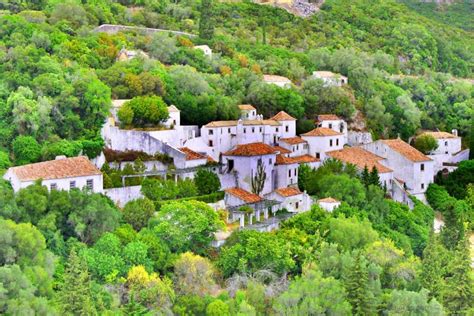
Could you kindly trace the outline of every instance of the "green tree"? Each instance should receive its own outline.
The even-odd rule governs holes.
[[[443,292],[443,301],[446,308],[450,313],[458,315],[468,315],[474,306],[474,297],[473,293],[474,283],[472,276],[471,260],[470,256],[469,245],[465,236],[458,243],[454,252],[453,258],[447,268],[446,285]]]
[[[143,198],[130,201],[124,206],[123,213],[123,217],[126,222],[132,225],[134,229],[138,231],[147,225],[148,221],[152,216],[155,211],[155,206],[153,202],[147,198]]]
[[[421,286],[429,291],[429,297],[433,298],[441,299],[442,291],[444,287],[444,277],[447,263],[446,250],[439,241],[439,237],[433,233],[431,233],[428,243],[423,252],[423,254],[420,277]]]
[[[129,101],[125,102],[118,111],[118,117],[124,126],[131,121],[134,127],[143,127],[151,125],[156,125],[168,119],[169,115],[167,107],[163,100],[158,96],[138,96],[140,97],[135,97]]]
[[[316,270],[308,270],[300,277],[298,277],[290,283],[288,290],[280,295],[275,301],[274,308],[277,312],[283,315],[350,315],[351,311],[351,306],[346,298],[346,293],[341,283],[332,277],[324,278],[321,272]]]
[[[379,176],[378,169],[374,166],[371,171],[370,174],[369,181],[370,185],[380,186],[380,180]]]
[[[192,252],[187,252],[180,255],[174,265],[174,275],[177,293],[183,295],[194,295],[203,296],[211,294],[216,289],[215,276],[216,272],[211,262],[206,258],[190,253]]]
[[[220,181],[218,177],[214,172],[204,169],[199,169],[196,173],[194,180],[199,194],[202,195],[210,194],[219,191],[221,187]]]
[[[19,136],[15,138],[12,144],[12,147],[15,159],[15,164],[20,165],[36,162],[40,159],[41,155],[41,147],[38,143],[33,137],[29,136]]]
[[[360,176],[362,184],[364,184],[365,187],[368,187],[370,183],[370,175],[369,170],[367,166],[364,166],[364,168]]]
[[[416,292],[404,290],[394,290],[390,295],[387,305],[383,312],[389,315],[430,315],[440,316],[444,315],[443,306],[435,299],[428,299],[428,290],[421,290],[420,292]]]
[[[96,312],[91,295],[91,282],[89,273],[86,265],[77,254],[74,249],[70,252],[63,277],[63,281],[59,289],[58,296],[62,312],[67,315],[88,315],[95,314]]]
[[[221,300],[220,299],[216,299],[207,306],[206,311],[206,316],[230,316],[230,310],[228,305]]]
[[[362,256],[359,251],[356,255],[354,263],[352,268],[348,275],[346,283],[345,288],[347,292],[347,300],[352,304],[352,310],[354,315],[375,315],[374,307],[372,303],[374,299],[373,295],[368,287],[368,279],[369,275],[367,267],[362,259]]]
[[[163,205],[160,210],[150,223],[155,234],[165,242],[173,252],[184,252],[190,250],[198,254],[206,251],[214,237],[214,233],[224,226],[223,222],[219,219],[218,214],[213,209],[203,202],[193,201],[180,201],[178,202],[173,202]]]
[[[329,231],[328,237],[330,241],[339,244],[342,249],[349,250],[361,248],[377,240],[378,238],[378,234],[372,227],[371,223],[367,220],[359,220],[355,217],[347,218],[341,216],[337,218],[331,218],[328,223]]]
[[[202,0],[200,7],[199,32],[199,36],[204,39],[212,39],[214,34],[215,21],[214,14],[214,4],[213,0]]]
[[[414,143],[414,147],[420,151],[425,154],[429,154],[430,153],[438,148],[438,143],[436,139],[431,135],[429,134],[423,134],[415,138]]]

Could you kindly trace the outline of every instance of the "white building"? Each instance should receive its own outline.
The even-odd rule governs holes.
[[[310,196],[306,193],[301,191],[296,187],[287,187],[285,188],[280,188],[276,190],[265,196],[266,199],[280,202],[281,204],[274,206],[280,209],[285,209],[289,212],[294,213],[304,212],[311,209],[312,202]]]
[[[341,205],[341,202],[333,198],[329,197],[327,198],[319,199],[317,202],[320,207],[328,212],[332,212]]]
[[[16,192],[35,183],[36,181],[41,180],[42,185],[46,186],[50,190],[64,190],[68,191],[74,188],[82,189],[87,188],[94,192],[103,192],[103,179],[102,174],[98,168],[86,157],[82,156],[78,157],[68,158],[59,155],[55,160],[36,163],[9,168],[3,178],[10,182],[15,192]]]
[[[344,144],[344,135],[329,128],[323,127],[318,127],[307,133],[301,135],[301,138],[308,142],[309,154],[310,155],[322,161],[325,160],[327,156],[326,153],[332,151],[342,149]]]
[[[300,137],[296,136],[297,137],[281,138],[279,140],[279,146],[284,148],[290,151],[291,152],[287,155],[290,157],[295,157],[305,155],[309,153],[309,149],[308,142]]]
[[[138,57],[145,58],[149,58],[148,54],[140,50],[128,50],[124,48],[122,48],[119,52],[117,56],[117,61],[125,61],[133,59]]]
[[[243,105],[239,105],[238,107],[241,112],[241,114],[240,118],[243,120],[254,120],[258,119],[256,108],[249,104],[241,104]]]
[[[274,84],[280,87],[285,88],[291,87],[292,83],[293,82],[289,79],[285,77],[276,75],[263,75],[263,81],[268,84]]]
[[[437,142],[438,147],[427,156],[433,159],[435,165],[434,170],[435,173],[444,169],[452,170],[453,166],[460,161],[459,157],[463,155],[461,154],[462,148],[461,138],[457,134],[457,130],[453,130],[452,133],[444,132],[425,132],[420,135],[429,135],[435,138]]]
[[[312,78],[317,79],[319,79],[323,81],[325,86],[338,86],[340,87],[344,85],[348,84],[348,78],[342,75],[338,74],[328,71],[314,71],[312,75]]]
[[[344,135],[344,144],[348,144],[348,128],[347,124],[344,120],[333,114],[323,114],[317,116],[317,121],[316,123],[317,127],[327,128],[331,129],[336,132],[341,133]]]
[[[212,57],[212,49],[207,45],[198,45],[193,47],[195,48],[193,49],[198,49],[202,51],[203,51],[204,55],[210,57]]]
[[[405,142],[400,139],[393,139],[389,140],[379,140],[369,144],[363,145],[363,148],[385,159],[383,162],[385,166],[393,170],[395,180],[400,179],[403,184],[404,189],[410,194],[425,202],[426,200],[424,195],[429,185],[434,179],[434,161]]]

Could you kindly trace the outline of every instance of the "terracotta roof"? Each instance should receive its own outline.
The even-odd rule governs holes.
[[[182,147],[177,149],[186,154],[186,160],[193,160],[204,159],[208,159],[208,157],[207,156],[200,153],[194,151],[187,147]]]
[[[331,114],[322,114],[317,116],[317,120],[321,122],[321,121],[334,120],[341,120],[337,115]]]
[[[168,107],[168,112],[180,112],[178,108],[177,108],[173,105],[172,105]]]
[[[321,160],[309,155],[303,155],[294,157],[293,158],[296,162],[300,164],[303,163],[319,162]]]
[[[297,188],[295,187],[288,187],[284,188],[279,188],[274,191],[281,196],[286,197],[298,195],[303,193]]]
[[[242,104],[237,106],[240,108],[238,109],[243,110],[256,110],[255,107],[251,106],[253,105],[247,104]]]
[[[271,120],[280,121],[290,121],[297,120],[284,111],[281,111],[279,112],[271,118]]]
[[[278,122],[274,120],[270,119],[271,120],[243,120],[241,121],[244,126],[253,125],[259,125],[261,126],[266,125],[274,126],[278,126],[282,125]],[[203,126],[207,127],[226,127],[237,126],[238,122],[239,121],[236,120],[232,121],[213,121]]]
[[[97,175],[101,175],[100,170],[84,156],[79,157],[65,158],[26,165],[9,168],[19,179],[21,181],[32,181],[40,179],[46,180],[53,179],[58,179],[76,177]]]
[[[234,196],[247,203],[256,203],[262,201],[263,199],[259,196],[253,193],[252,193],[240,188],[229,188],[231,189],[226,189],[225,192]]]
[[[280,154],[287,154],[291,153],[291,151],[287,149],[280,146],[273,146],[275,150],[280,152]]]
[[[235,148],[227,152],[223,153],[223,155],[230,156],[258,156],[265,155],[276,154],[276,149],[273,147],[269,145],[262,143],[252,143],[248,144],[238,145]]]
[[[318,202],[329,203],[337,203],[341,202],[331,197],[327,197],[327,198],[320,199],[316,202],[320,203]]]
[[[456,136],[450,133],[446,132],[425,132],[420,135],[430,135],[436,139],[441,139],[454,138],[458,138],[458,136]]]
[[[389,140],[382,140],[382,142],[401,155],[413,162],[416,162],[431,161],[431,159],[416,149],[400,139],[393,139]]]
[[[306,143],[308,142],[300,137],[296,136],[297,137],[284,138],[280,138],[279,141],[289,144],[293,145],[295,144]]]
[[[319,128],[316,128],[311,131],[301,135],[302,136],[318,136],[322,137],[323,136],[335,136],[342,135],[342,133],[337,132],[331,129],[322,127],[317,127]]]
[[[263,77],[264,81],[269,82],[287,82],[291,83],[291,80],[285,77],[276,75],[263,75]]]
[[[284,156],[280,154],[276,156],[276,165],[283,165],[294,164],[298,164],[298,162],[293,158]]]
[[[381,164],[379,161],[385,159],[359,147],[346,147],[345,149],[327,152],[327,155],[331,157],[339,160],[345,163],[356,165],[359,169],[363,169],[366,165],[370,172],[375,166],[379,173],[385,173],[392,172],[393,170]]]

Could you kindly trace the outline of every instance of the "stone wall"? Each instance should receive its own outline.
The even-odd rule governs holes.
[[[140,198],[144,197],[143,196],[141,192],[141,185],[137,185],[139,186],[134,186],[122,187],[118,188],[104,189],[103,193],[115,202],[119,207],[123,207],[127,202]]]

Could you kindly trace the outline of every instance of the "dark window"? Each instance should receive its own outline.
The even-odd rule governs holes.
[[[270,157],[269,162],[270,166],[272,163],[272,159]]]
[[[228,129],[228,133],[230,134],[231,133],[231,129],[229,127]]]
[[[295,167],[294,172],[294,176],[298,175],[297,174],[297,169]]]
[[[229,159],[228,162],[228,172],[231,172],[233,170],[234,166],[234,160]]]
[[[291,177],[291,169],[289,169],[288,172],[288,176]]]
[[[296,209],[300,208],[299,207],[299,202],[296,202]]]
[[[245,129],[244,127],[243,132],[246,133],[246,128]]]
[[[316,153],[316,158],[319,159],[320,159],[320,153],[318,153],[320,152]]]
[[[256,132],[255,131],[255,128],[253,126],[252,128],[252,133]]]
[[[259,131],[262,132],[262,127],[261,128],[260,126]]]
[[[212,147],[213,147],[213,141],[211,140],[209,140],[209,146]]]
[[[448,141],[445,141],[445,146],[448,146]]]
[[[339,139],[336,139],[336,146],[340,145],[339,144]]]
[[[424,164],[421,164],[420,166],[420,170],[423,171],[425,170],[425,168]]]
[[[176,125],[176,120],[173,120],[173,125]]]
[[[211,129],[209,129],[209,135],[213,135],[213,130]]]
[[[288,125],[286,126],[285,127],[286,132],[289,132],[289,126]]]
[[[50,186],[50,190],[56,190],[57,188],[57,184],[55,183],[51,183]]]
[[[330,147],[334,146],[333,145],[333,140],[331,138],[330,143]]]
[[[70,181],[70,189],[72,189],[76,188],[76,181]]]
[[[93,179],[89,179],[86,181],[86,185],[88,189],[93,190]]]
[[[332,124],[330,122],[329,126],[329,129],[332,129]]]
[[[277,132],[279,132],[279,128],[277,126],[276,131]]]
[[[424,183],[421,183],[421,189],[424,189]]]

